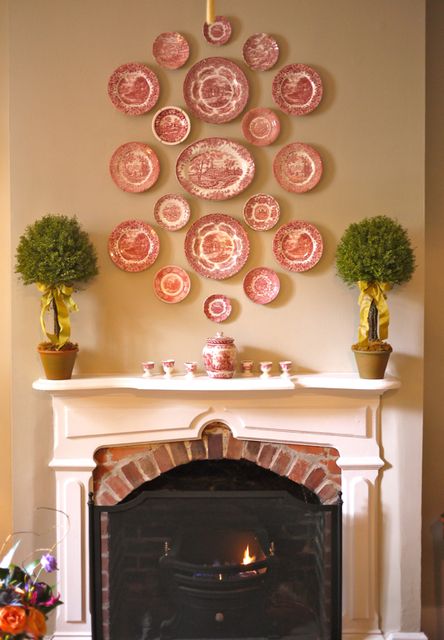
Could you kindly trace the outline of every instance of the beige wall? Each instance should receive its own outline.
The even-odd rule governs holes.
[[[11,136],[12,234],[14,247],[25,226],[47,212],[77,214],[98,248],[101,272],[96,281],[76,298],[81,310],[73,319],[73,334],[81,346],[77,373],[139,372],[141,359],[175,357],[179,366],[186,359],[199,359],[204,339],[218,329],[202,314],[202,302],[209,293],[222,292],[234,298],[234,315],[222,328],[235,338],[242,355],[260,359],[292,358],[298,371],[347,371],[355,369],[349,345],[355,340],[358,320],[356,291],[347,289],[335,275],[334,254],[337,241],[350,221],[385,212],[406,225],[415,245],[419,267],[411,283],[390,293],[392,358],[389,370],[402,378],[403,389],[384,398],[382,441],[387,466],[381,484],[381,564],[390,568],[381,590],[384,629],[419,629],[420,539],[420,491],[422,436],[422,354],[424,251],[424,2],[416,0],[334,0],[273,0],[216,0],[219,11],[232,19],[235,35],[225,48],[211,48],[200,35],[205,12],[203,0],[132,0],[16,0],[11,3]],[[160,230],[161,254],[151,270],[132,275],[115,268],[107,254],[107,239],[114,226],[127,218],[140,218],[154,224],[153,205],[166,192],[182,192],[175,178],[174,165],[179,148],[162,147],[151,135],[151,114],[134,119],[114,110],[105,91],[110,73],[122,63],[136,60],[149,63],[159,75],[162,90],[159,105],[183,104],[182,82],[191,64],[209,55],[222,55],[242,63],[241,50],[246,37],[259,30],[274,33],[282,49],[279,65],[302,61],[316,67],[324,80],[325,97],[317,111],[301,119],[281,116],[282,134],[272,147],[251,149],[257,164],[255,181],[243,195],[221,203],[190,199],[193,218],[218,211],[241,219],[243,202],[259,190],[275,195],[281,204],[282,222],[302,218],[317,225],[325,240],[324,256],[316,268],[302,275],[285,272],[275,263],[271,249],[272,233],[250,233],[252,247],[249,261],[241,273],[222,283],[199,278],[188,266],[182,250],[185,231],[170,233]],[[13,277],[13,338],[15,523],[22,528],[33,526],[32,506],[53,502],[53,473],[47,468],[51,450],[49,398],[31,390],[31,381],[41,374],[34,347],[40,339],[36,290],[22,287]],[[132,139],[150,142],[160,157],[162,172],[158,184],[145,194],[131,195],[119,190],[108,176],[108,160],[117,146]],[[316,145],[325,161],[323,180],[311,193],[289,195],[276,184],[271,169],[274,153],[292,140]],[[154,37],[166,30],[180,30],[190,41],[192,55],[186,69],[168,72],[155,66],[150,51]],[[182,304],[169,306],[157,300],[151,289],[155,270],[171,262],[187,268],[192,278],[192,293]],[[279,298],[269,306],[256,306],[243,296],[242,280],[248,268],[263,264],[277,269],[283,286]],[[245,68],[252,88],[248,106],[274,106],[270,93],[274,71],[255,73]],[[239,119],[219,127],[193,119],[192,140],[216,134],[243,142]]]

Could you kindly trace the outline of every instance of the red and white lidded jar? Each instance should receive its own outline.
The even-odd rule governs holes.
[[[217,332],[215,336],[207,339],[202,353],[204,365],[208,377],[213,378],[232,378],[236,368],[237,350],[234,342],[234,338],[224,336],[223,332]]]

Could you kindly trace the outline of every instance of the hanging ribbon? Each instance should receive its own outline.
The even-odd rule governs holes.
[[[215,11],[214,0],[207,0],[206,15],[206,23],[209,24],[213,24],[215,21]]]
[[[378,317],[379,339],[384,340],[388,338],[389,311],[386,299],[386,292],[391,289],[391,285],[386,283],[359,281],[358,285],[361,291],[358,302],[360,309],[360,323],[358,335],[358,344],[363,345],[368,344],[369,323],[368,321],[369,311],[373,300],[378,310]]]
[[[68,340],[70,336],[70,326],[69,313],[79,309],[71,296],[73,288],[65,285],[53,286],[49,286],[41,283],[37,283],[37,287],[42,294],[40,319],[42,330],[51,342],[59,348],[63,346]],[[51,333],[46,329],[45,320],[45,315],[50,309],[52,302],[54,302],[57,312],[58,323],[60,330],[58,337],[55,333]]]

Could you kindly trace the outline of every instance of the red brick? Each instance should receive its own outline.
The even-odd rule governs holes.
[[[94,455],[94,459],[98,465],[104,464],[110,460],[109,448],[104,448],[97,450]]]
[[[109,448],[110,456],[110,460],[118,462],[126,458],[132,457],[136,455],[139,455],[145,451],[146,445],[134,445],[130,446],[111,447]]]
[[[321,467],[317,467],[311,471],[309,475],[305,481],[304,485],[315,492],[316,489],[326,477],[326,475],[324,471]]]
[[[293,450],[299,453],[306,454],[313,454],[317,456],[323,455],[325,451],[325,447],[311,445],[290,444],[286,445]]]
[[[99,506],[111,506],[116,504],[117,502],[116,498],[111,495],[110,493],[105,490],[97,494],[96,500],[96,504]]]
[[[223,459],[223,435],[220,433],[209,433],[207,437],[208,449],[208,459]]]
[[[262,447],[257,461],[259,465],[265,468],[270,468],[271,463],[275,455],[277,450],[277,446],[266,443]]]
[[[326,483],[322,488],[317,495],[323,504],[324,503],[336,500],[338,495],[338,487],[330,483]]]
[[[139,465],[141,469],[144,479],[144,481],[151,480],[159,476],[160,474],[159,470],[155,462],[152,452],[147,452],[139,461]]]
[[[242,458],[243,453],[244,441],[235,438],[231,436],[229,438],[227,452],[227,459],[233,459],[238,460]]]
[[[207,458],[206,448],[202,440],[190,441],[191,456],[192,460],[203,460]]]
[[[125,477],[133,488],[134,489],[140,486],[144,482],[144,478],[141,472],[133,460],[124,466],[123,466],[121,470]]]
[[[174,467],[174,464],[165,445],[161,445],[161,446],[157,448],[154,452],[154,456],[158,466],[161,472],[163,473],[169,470]]]
[[[337,459],[329,459],[327,462],[327,468],[330,474],[336,475],[340,475],[341,471],[340,467],[338,467],[337,463]]]
[[[247,441],[244,450],[244,458],[253,462],[257,461],[258,456],[261,445],[261,443],[257,441]]]
[[[309,468],[309,465],[307,461],[301,458],[298,458],[293,466],[290,470],[287,476],[290,480],[299,484],[303,484],[303,482]]]
[[[290,463],[292,459],[289,453],[285,450],[281,450],[275,460],[270,469],[274,472],[280,475],[285,475],[289,469]]]
[[[189,462],[188,454],[185,446],[183,442],[175,442],[170,444],[170,451],[174,460],[175,466],[183,465]]]
[[[116,496],[120,500],[126,497],[131,490],[131,489],[120,477],[116,475],[112,475],[107,479],[105,483],[105,487],[109,488]]]

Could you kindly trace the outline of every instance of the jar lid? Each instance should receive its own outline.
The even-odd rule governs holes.
[[[234,342],[234,338],[228,337],[229,336],[224,336],[223,332],[217,332],[215,336],[208,338],[207,339],[207,344],[215,345],[218,344],[231,344]]]

